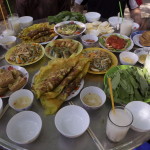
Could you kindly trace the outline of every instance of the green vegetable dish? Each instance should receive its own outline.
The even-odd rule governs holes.
[[[120,65],[112,68],[105,74],[104,79],[105,91],[108,96],[109,96],[109,89],[107,80],[109,76],[110,77],[112,81],[112,87],[113,91],[114,99],[115,102],[121,104],[126,104],[130,102],[131,101],[137,101],[150,102],[150,75],[147,70],[146,68],[142,69],[137,67],[124,65]]]
[[[75,12],[63,11],[58,14],[54,16],[48,16],[48,20],[50,24],[53,23],[59,23],[65,21],[79,21],[83,23],[87,22],[86,21],[86,18],[81,13]]]

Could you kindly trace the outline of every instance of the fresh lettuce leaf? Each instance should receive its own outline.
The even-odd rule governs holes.
[[[54,16],[48,16],[48,20],[50,24],[53,23],[58,23],[64,21],[71,21],[69,20],[75,21],[79,21],[85,23],[86,21],[85,16],[82,14],[78,12],[71,12],[67,11],[63,11],[58,14]]]

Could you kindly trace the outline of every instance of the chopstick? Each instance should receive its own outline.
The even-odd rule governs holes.
[[[106,150],[104,148],[94,133],[90,127],[88,127],[87,131],[96,145],[97,146],[99,150]],[[76,105],[71,101],[67,103],[71,104],[69,105]]]
[[[0,149],[2,146],[3,149],[12,150],[29,150],[24,148],[9,142],[4,140],[5,139],[0,138]]]
[[[7,104],[0,115],[0,119],[1,119],[9,107],[9,104]]]
[[[5,58],[5,54],[1,56],[0,57],[0,61]]]

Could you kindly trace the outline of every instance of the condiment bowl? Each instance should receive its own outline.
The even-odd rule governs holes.
[[[89,12],[85,13],[86,20],[89,22],[99,21],[98,20],[100,19],[101,15],[100,13],[94,12]]]
[[[32,92],[29,90],[25,89],[21,89],[17,91],[16,91],[12,94],[10,95],[9,99],[9,103],[10,107],[17,111],[21,111],[29,109],[32,105],[34,97]]]
[[[137,55],[138,55],[139,59],[138,62],[142,64],[144,64],[147,56],[150,51],[150,47],[145,47],[137,49],[133,52]]]
[[[87,47],[91,47],[95,45],[98,40],[98,37],[95,35],[90,34],[86,34],[87,35],[83,35],[81,38],[83,44]]]
[[[139,24],[134,22],[132,26],[132,31],[135,31],[139,29],[140,25]]]
[[[121,24],[122,20],[122,18],[117,16],[113,16],[109,18],[108,21],[111,25],[112,26],[115,28],[117,27],[117,25]]]
[[[33,17],[29,16],[22,16],[24,17],[20,17],[19,20],[21,27],[21,28],[25,28],[31,26],[33,23]]]
[[[6,128],[6,132],[9,139],[16,143],[21,144],[27,144],[32,142],[39,136],[42,126],[42,121],[39,115],[36,113],[32,111],[24,111],[19,113],[18,113],[11,118],[8,123]]]
[[[69,138],[75,138],[83,134],[87,129],[89,125],[90,121],[89,115],[88,114],[82,107],[74,105],[69,105],[71,106],[66,106],[59,110],[56,115],[55,118],[55,124],[58,131],[63,135]]]
[[[130,52],[121,52],[119,56],[119,57],[121,64],[126,65],[135,65],[137,62],[139,58],[138,55],[134,54],[136,53]]]
[[[2,113],[3,109],[3,102],[1,98],[0,99],[0,115]]]
[[[90,86],[85,88],[81,91],[80,95],[80,99],[83,105],[87,108],[93,109],[97,109],[99,108],[105,103],[106,99],[106,95],[103,90],[98,87],[92,86]]]
[[[10,29],[7,29],[2,32],[2,36],[14,36],[15,34],[14,30]]]
[[[133,130],[140,132],[146,132],[150,131],[150,105],[144,102],[140,101],[133,101],[129,103],[124,107],[126,108],[131,111],[131,112],[133,115],[133,122],[131,126]]]
[[[0,41],[0,45],[1,45],[6,49],[8,49],[14,46],[15,46],[16,42],[16,37],[14,36],[5,36],[1,38]]]

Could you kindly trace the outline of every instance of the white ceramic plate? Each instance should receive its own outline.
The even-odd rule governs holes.
[[[129,103],[124,107],[130,110],[132,112],[134,120],[133,121],[132,125],[132,129],[139,132],[145,132],[150,131],[150,105],[144,102],[138,101],[133,101]]]
[[[19,66],[11,65],[7,65],[0,67],[0,69],[5,69],[10,70],[15,69],[20,71],[26,80],[26,82],[22,88],[24,88],[24,87],[27,83],[29,78],[29,74],[25,68]],[[14,92],[8,91],[5,95],[1,96],[0,97],[3,98],[7,98]]]
[[[55,33],[59,35],[63,38],[65,38],[74,39],[78,37],[83,33],[85,32],[86,28],[85,24],[81,22],[75,21],[63,21],[65,22],[61,22],[55,25],[54,28]],[[65,24],[70,24],[68,23],[73,22],[78,25],[82,28],[84,28],[83,31],[78,34],[74,35],[64,35],[57,32],[57,28],[60,26],[61,26]]]
[[[80,83],[78,88],[76,89],[78,90],[73,90],[66,100],[67,101],[71,100],[73,97],[77,96],[83,87],[84,85],[84,79],[82,79]],[[32,79],[31,86],[32,87],[34,80],[35,76],[40,72],[38,71],[33,77]]]
[[[130,39],[131,43],[130,46],[129,46],[124,50],[111,50],[106,47],[99,41],[99,44],[102,48],[107,49],[110,51],[115,52],[119,52],[128,51],[132,49],[134,45],[133,41],[132,40],[132,39],[127,36],[116,33],[112,33],[110,34],[106,34],[101,36],[100,38],[104,36],[107,37],[109,37],[111,35],[116,35],[121,36],[125,39]]]
[[[83,88],[84,84],[84,80],[83,78],[81,82],[78,86],[80,87],[76,88],[78,89],[73,91],[72,92],[68,97],[66,100],[67,101],[78,95],[82,88]]]
[[[139,41],[139,37],[143,34],[136,34],[133,38],[133,40],[134,44],[140,47],[145,47],[141,45]]]
[[[130,36],[134,43],[136,45],[140,47],[144,47],[144,46],[140,44],[139,36],[140,37],[142,35],[144,31],[135,31],[137,32],[133,32]],[[148,45],[147,47],[149,47]]]

